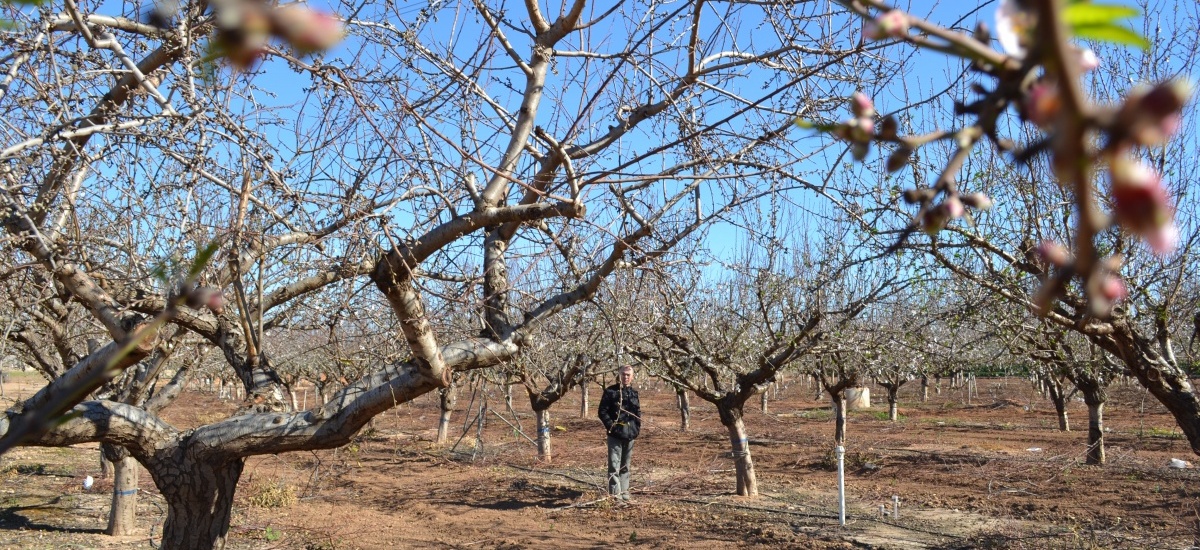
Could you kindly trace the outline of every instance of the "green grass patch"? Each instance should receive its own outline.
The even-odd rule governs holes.
[[[1184,439],[1184,435],[1176,428],[1171,428],[1152,427],[1139,430],[1139,437],[1170,439]]]

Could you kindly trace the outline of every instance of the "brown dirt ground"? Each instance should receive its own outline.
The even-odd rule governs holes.
[[[474,549],[635,547],[709,549],[732,547],[930,549],[989,548],[1185,548],[1200,544],[1200,469],[1167,469],[1171,457],[1197,462],[1169,416],[1138,386],[1115,386],[1106,413],[1108,465],[1085,466],[1086,410],[1078,401],[1069,408],[1075,432],[1059,432],[1052,407],[1019,379],[980,379],[978,396],[968,402],[963,389],[948,389],[920,404],[915,383],[901,390],[901,421],[889,423],[877,387],[875,410],[850,413],[847,452],[848,526],[839,527],[836,512],[836,473],[828,467],[833,427],[827,406],[799,382],[781,390],[764,415],[753,402],[745,413],[762,496],[735,497],[727,437],[711,405],[694,399],[691,432],[680,433],[673,392],[642,388],[645,429],[634,450],[633,505],[617,506],[604,498],[604,443],[596,419],[578,417],[578,391],[553,408],[553,463],[538,463],[535,447],[494,412],[487,412],[482,448],[476,448],[474,424],[455,449],[435,445],[436,397],[427,396],[381,415],[354,443],[340,449],[251,458],[241,481],[231,529],[230,548],[345,549],[444,548]],[[124,539],[103,536],[111,482],[100,478],[91,492],[81,489],[84,475],[100,476],[95,444],[64,449],[19,448],[4,456],[0,468],[0,548],[147,548],[157,539],[165,513],[164,502],[144,472],[139,508],[142,534]],[[208,393],[188,392],[163,415],[179,427],[221,419],[234,406]],[[486,399],[488,407],[533,436],[533,419],[520,391],[514,394],[515,420],[496,391]],[[483,396],[465,393],[459,398],[455,436],[474,418]],[[899,518],[882,517],[878,509],[895,495],[902,502]],[[19,380],[5,385],[10,398],[29,393],[34,386]],[[277,507],[280,492],[295,494],[295,502]]]

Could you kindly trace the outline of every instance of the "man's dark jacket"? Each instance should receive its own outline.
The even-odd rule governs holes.
[[[598,415],[609,435],[628,441],[637,438],[640,432],[641,422],[638,392],[630,386],[622,387],[617,383],[606,388],[602,397],[599,407]]]

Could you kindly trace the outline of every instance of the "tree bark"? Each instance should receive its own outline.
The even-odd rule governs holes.
[[[844,446],[846,437],[847,404],[842,390],[831,394],[835,420],[835,445]]]
[[[921,402],[927,402],[929,398],[929,379],[927,375],[921,375],[921,383],[920,398]]]
[[[1189,442],[1193,453],[1200,455],[1200,398],[1191,383],[1186,372],[1169,362],[1159,351],[1153,341],[1136,333],[1128,319],[1121,319],[1113,322],[1113,332],[1107,335],[1091,337],[1092,341],[1122,360],[1137,379],[1173,416]]]
[[[1068,415],[1066,407],[1067,405],[1065,396],[1060,393],[1055,392],[1051,392],[1051,400],[1054,405],[1057,415],[1059,423],[1059,430],[1065,432],[1069,432],[1070,430]]]
[[[681,418],[681,431],[686,433],[689,429],[690,417],[690,409],[689,396],[685,388],[679,388],[676,390],[677,396],[677,403]]]
[[[152,461],[148,467],[167,504],[167,515],[163,528],[161,548],[175,550],[203,550],[224,548],[229,528],[235,489],[244,467],[244,459],[208,457],[202,459],[184,455],[185,451],[176,448],[169,456]]]
[[[139,465],[135,459],[127,455],[114,463],[114,484],[108,525],[105,532],[110,535],[119,536],[127,536],[135,534],[136,528],[136,515],[139,474]]]
[[[761,394],[760,401],[761,410],[763,414],[769,414],[768,403],[768,388],[764,388]]]
[[[537,430],[538,436],[537,440],[538,452],[538,459],[547,464],[552,461],[549,409],[544,409],[535,411],[537,422]]]
[[[741,409],[719,407],[720,418],[728,431],[735,466],[737,487],[736,489],[739,496],[758,496],[757,482],[750,449],[742,415]]]
[[[1103,409],[1107,399],[1106,385],[1108,381],[1105,377],[1087,373],[1080,373],[1071,379],[1083,395],[1084,401],[1088,408],[1089,417],[1088,432],[1088,448],[1086,458],[1086,463],[1092,465],[1101,465],[1105,463],[1105,457],[1103,423]]]
[[[439,390],[439,404],[440,412],[436,443],[443,444],[448,441],[450,420],[456,401],[456,386],[453,385]]]
[[[1101,465],[1105,463],[1105,455],[1103,425],[1103,412],[1104,402],[1095,403],[1089,402],[1088,407],[1089,415],[1088,448],[1086,460],[1086,464]],[[1087,400],[1085,393],[1085,401]]]
[[[580,384],[581,392],[581,397],[579,413],[580,418],[588,418],[589,400],[589,385],[586,379]]]

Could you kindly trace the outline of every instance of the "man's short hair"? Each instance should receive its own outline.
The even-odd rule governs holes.
[[[634,369],[635,368],[631,365],[624,365],[626,366],[622,366],[619,370],[619,372],[623,372],[627,370],[633,373]]]

